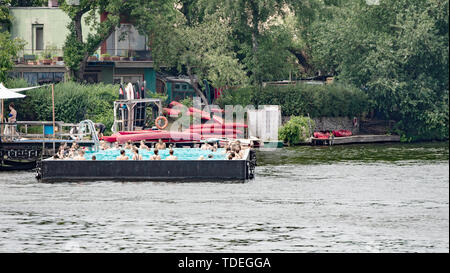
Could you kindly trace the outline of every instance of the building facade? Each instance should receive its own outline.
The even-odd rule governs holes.
[[[139,34],[135,27],[124,18],[117,29],[102,44],[93,56],[89,57],[84,76],[85,83],[96,83],[101,82],[111,84],[124,84],[146,81],[147,92],[152,92],[167,95],[169,101],[182,99],[195,96],[195,92],[190,84],[189,79],[185,77],[176,77],[160,73],[156,73],[147,36]],[[11,22],[10,31],[12,38],[20,38],[26,42],[25,48],[10,74],[14,78],[23,78],[32,85],[62,82],[67,78],[68,72],[62,57],[65,40],[69,32],[67,27],[71,20],[65,12],[58,7],[57,1],[48,1],[48,7],[10,7],[10,13],[13,18]],[[211,103],[217,97],[205,80],[205,95]],[[82,24],[83,32],[83,38],[86,39],[91,31],[88,25],[83,18]],[[100,23],[106,19],[107,14],[99,14],[96,20]],[[45,59],[52,55],[52,60]]]

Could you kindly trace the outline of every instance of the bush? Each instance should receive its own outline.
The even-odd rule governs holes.
[[[55,84],[54,92],[55,94],[55,120],[70,123],[78,123],[84,119],[88,119],[105,124],[108,132],[112,126],[114,118],[113,115],[113,102],[118,99],[118,86],[107,84],[98,84],[86,85],[73,82]],[[18,113],[18,120],[35,120],[48,121],[52,120],[52,109],[51,86],[22,92],[28,97],[21,99],[14,100]],[[28,86],[27,82],[22,79],[11,79],[5,85],[10,88],[16,88]]]
[[[278,138],[289,145],[297,144],[301,142],[306,142],[311,135],[311,130],[316,126],[313,120],[307,117],[299,116],[292,116],[290,120],[283,126],[279,130],[278,134]]]
[[[234,90],[226,90],[217,102],[222,108],[226,105],[237,105],[239,104],[244,106],[249,104],[258,105],[281,105],[282,116],[307,116],[308,114],[312,117],[348,117],[359,116],[370,109],[370,104],[367,96],[362,90],[352,87],[339,84],[320,85],[302,84],[282,86],[267,86],[262,88],[254,87],[247,87]]]

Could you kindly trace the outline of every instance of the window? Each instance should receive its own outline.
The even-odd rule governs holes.
[[[34,46],[34,50],[43,50],[44,48],[43,28],[43,25],[33,25],[33,31],[34,37],[33,42]]]
[[[146,44],[147,44],[147,40],[145,36],[139,34],[137,30],[133,25],[129,24],[121,24],[120,28],[118,28],[107,38],[106,43],[107,53],[114,56],[122,56],[127,57],[132,55],[132,52],[148,50]]]
[[[121,84],[126,85],[131,82],[131,83],[135,83],[138,81],[142,82],[144,79],[143,75],[117,75],[117,73],[114,77],[114,84]]]

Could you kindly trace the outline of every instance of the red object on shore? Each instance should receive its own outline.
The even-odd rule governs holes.
[[[335,137],[347,137],[352,135],[352,132],[348,130],[336,130],[332,131],[332,132]]]
[[[320,132],[314,132],[313,135],[315,138],[322,139],[327,139],[332,135],[328,132],[324,133]]]

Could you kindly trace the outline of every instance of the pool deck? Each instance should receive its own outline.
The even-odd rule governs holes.
[[[400,136],[396,135],[353,135],[355,136],[343,137],[336,137],[327,139],[311,138],[311,145],[335,145],[352,144],[359,143],[361,144],[366,143],[370,143],[393,142],[400,142]]]

